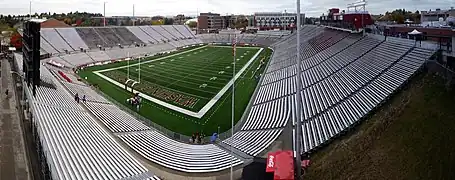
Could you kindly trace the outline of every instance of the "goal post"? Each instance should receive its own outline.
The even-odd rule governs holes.
[[[129,79],[125,81],[124,85],[125,85],[124,89],[127,90],[128,84],[130,82],[136,82],[132,79]]]

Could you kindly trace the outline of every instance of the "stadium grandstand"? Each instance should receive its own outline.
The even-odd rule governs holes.
[[[297,35],[288,31],[271,32],[263,31],[253,34],[230,32],[211,34],[194,34],[187,25],[159,25],[155,26],[75,27],[41,28],[41,53],[46,55],[41,64],[41,84],[34,97],[28,87],[24,84],[33,133],[41,162],[41,170],[47,179],[175,179],[191,177],[205,179],[224,178],[229,172],[229,167],[234,166],[236,179],[240,179],[242,168],[253,162],[255,157],[264,157],[278,141],[287,141],[288,134],[297,135],[294,131],[297,105],[297,93],[301,94],[303,116],[301,118],[301,149],[295,151],[305,154],[312,153],[353,128],[404,86],[410,78],[423,68],[435,51],[416,47],[413,41],[391,37],[336,30],[322,26],[305,25],[299,30],[301,51],[297,51]],[[272,49],[273,52],[259,77],[242,117],[228,133],[219,132],[219,140],[198,144],[181,141],[183,136],[175,137],[164,128],[150,124],[147,120],[140,119],[135,112],[127,110],[105,93],[96,88],[97,84],[89,84],[76,72],[84,68],[109,66],[118,61],[131,61],[140,58],[166,54],[178,55],[191,50],[211,46],[232,45],[233,39],[241,46]],[[22,71],[23,57],[17,52],[14,56],[14,67],[18,73]],[[297,77],[297,62],[301,62],[301,77]],[[82,95],[87,102],[79,103],[74,98]],[[301,81],[302,92],[298,92],[297,81]],[[302,58],[297,60],[297,53]]]

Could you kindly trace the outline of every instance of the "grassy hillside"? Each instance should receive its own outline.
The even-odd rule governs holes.
[[[304,176],[304,179],[426,179],[455,179],[455,145],[452,144],[455,140],[455,90],[446,90],[443,79],[433,74],[425,73],[414,78],[404,90],[397,94],[385,105],[353,132],[332,143],[310,157],[312,164]]]

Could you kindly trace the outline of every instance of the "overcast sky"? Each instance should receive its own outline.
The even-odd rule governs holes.
[[[135,14],[138,16],[148,16],[159,15],[170,16],[178,14],[195,15],[199,12],[214,12],[222,14],[252,14],[255,12],[284,12],[285,9],[288,12],[296,12],[296,0],[32,0],[32,12],[49,12],[66,13],[71,11],[90,12],[94,12],[103,13],[103,2],[106,2],[106,16],[115,16],[132,15],[133,4],[135,4]],[[378,14],[393,10],[397,8],[404,8],[411,11],[435,9],[437,8],[448,9],[455,5],[455,0],[368,0],[367,10],[374,14]],[[301,0],[301,11],[309,16],[319,16],[330,8],[336,7],[345,10],[346,4],[354,2],[354,0]],[[28,14],[29,10],[29,0],[0,0],[0,14]]]

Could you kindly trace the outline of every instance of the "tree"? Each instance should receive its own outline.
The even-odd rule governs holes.
[[[240,15],[238,16],[237,16],[235,21],[234,24],[235,28],[237,29],[246,28],[248,25],[248,20],[245,16],[241,15]]]
[[[196,28],[197,26],[197,22],[195,21],[190,21],[188,24],[189,27],[192,28]]]
[[[164,25],[172,25],[174,21],[174,19],[170,18],[164,18]]]
[[[11,36],[10,40],[10,44],[16,48],[16,50],[21,49],[22,45],[22,38],[18,32],[16,32]]]
[[[164,21],[162,20],[152,20],[151,23],[153,25],[163,25],[164,23]]]

